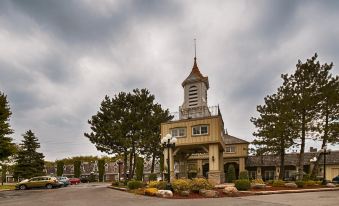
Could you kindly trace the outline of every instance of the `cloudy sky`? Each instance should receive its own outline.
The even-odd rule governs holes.
[[[147,88],[156,96],[156,100],[174,113],[183,102],[183,90],[180,83],[188,76],[192,67],[194,54],[193,38],[197,38],[197,54],[199,70],[210,78],[209,105],[220,105],[225,124],[230,134],[249,140],[253,139],[252,135],[254,128],[249,119],[256,114],[256,105],[262,104],[264,96],[273,92],[281,84],[280,73],[292,73],[299,58],[303,61],[318,51],[320,62],[333,62],[339,65],[339,1],[238,1],[184,1],[178,0],[171,1],[85,0],[81,1],[61,0],[40,0],[12,1],[2,0],[0,4],[0,91],[7,94],[13,114],[11,120],[11,125],[15,131],[14,140],[20,143],[22,134],[29,129],[33,130],[41,142],[41,149],[48,161],[76,155],[100,154],[82,134],[90,129],[86,121],[98,110],[100,102],[106,94],[112,96],[120,91],[130,91],[134,88]],[[332,72],[338,74],[339,70],[336,65]]]

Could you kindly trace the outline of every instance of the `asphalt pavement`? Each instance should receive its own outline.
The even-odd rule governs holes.
[[[319,206],[326,205],[338,205],[339,201],[339,191],[323,192],[317,192],[286,194],[264,195],[257,196],[239,197],[232,198],[230,197],[225,198],[205,199],[166,199],[142,196],[106,188],[108,184],[92,183],[87,184],[81,184],[58,189],[53,189],[49,190],[45,189],[39,189],[20,191],[4,191],[0,192],[0,206],[20,206],[24,205],[41,206],[130,206],[134,205],[141,206],[151,206],[155,205],[164,206],[211,206],[234,205],[245,205],[266,206],[289,205],[308,206],[315,205]]]

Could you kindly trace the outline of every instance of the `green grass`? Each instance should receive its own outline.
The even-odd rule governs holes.
[[[13,190],[15,189],[15,185],[0,185],[0,190],[3,190],[5,189],[8,190],[6,189]]]

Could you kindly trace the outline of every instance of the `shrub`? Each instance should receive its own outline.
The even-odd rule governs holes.
[[[227,172],[227,176],[226,178],[227,182],[231,183],[236,179],[235,170],[234,166],[232,165],[233,164],[229,165]]]
[[[137,180],[142,181],[143,177],[144,161],[144,159],[140,157],[138,157],[137,156],[135,165],[136,169],[135,167],[136,178]]]
[[[249,180],[249,178],[248,171],[246,170],[242,171],[241,171],[239,175],[239,179],[242,179]]]
[[[206,179],[202,178],[192,178],[194,179],[190,182],[189,187],[190,185],[190,190],[194,192],[199,192],[200,189],[210,189],[214,188],[212,186]]]
[[[310,178],[310,174],[306,174],[304,175],[303,176],[303,181],[308,181],[312,178]]]
[[[242,191],[247,190],[251,187],[250,181],[245,179],[239,179],[241,180],[236,180],[235,182],[235,186],[238,190]]]
[[[158,191],[158,189],[154,188],[148,188],[146,189],[145,189],[144,193],[146,194],[144,195],[152,196],[156,196],[156,195]]]
[[[172,182],[172,187],[174,191],[175,192],[186,191],[190,189],[190,180],[186,179],[177,179],[173,181]]]
[[[159,182],[157,181],[151,181],[148,183],[148,187],[151,188],[157,188]]]
[[[304,185],[307,186],[312,186],[316,185],[316,182],[312,180],[307,180],[309,181],[304,181]]]
[[[149,181],[156,181],[157,179],[157,174],[151,173],[149,176]]]
[[[138,189],[138,188],[142,188],[143,186],[143,182],[135,180],[132,180],[127,183],[127,188],[131,190]]]
[[[305,181],[303,181],[297,180],[299,181],[295,181],[295,182],[298,187],[299,188],[303,188],[305,183],[303,182]]]
[[[159,181],[156,188],[159,190],[165,190],[166,189],[167,183],[166,181]]]
[[[285,184],[286,183],[282,180],[274,180],[272,184],[273,187],[283,187]]]
[[[274,181],[273,180],[270,180],[266,181],[266,183],[272,185]]]
[[[250,183],[257,184],[265,184],[265,182],[260,178],[261,179],[256,179],[252,180],[252,182]]]

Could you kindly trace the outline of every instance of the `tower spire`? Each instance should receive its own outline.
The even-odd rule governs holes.
[[[196,40],[194,37],[194,53],[195,51],[194,56],[194,63],[193,68],[199,68],[197,67],[196,56]]]
[[[194,39],[194,44],[195,54],[194,59],[196,59],[196,39]]]

